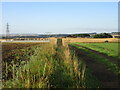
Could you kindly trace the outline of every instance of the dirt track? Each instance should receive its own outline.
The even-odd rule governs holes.
[[[92,58],[88,56],[86,52],[77,48],[73,46],[69,46],[70,48],[70,50],[75,50],[76,55],[84,60],[87,66],[91,71],[93,75],[94,76],[99,80],[101,81],[105,88],[119,88],[120,84],[119,82],[119,78],[120,76],[119,76],[108,70],[106,68],[103,64],[96,62],[97,61]],[[96,51],[91,51],[90,49],[91,53],[96,53]],[[99,55],[103,55],[98,53],[97,53]]]

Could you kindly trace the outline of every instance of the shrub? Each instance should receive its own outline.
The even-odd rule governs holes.
[[[90,35],[88,34],[76,34],[72,36],[75,37],[84,37],[82,38],[86,37],[90,37]]]
[[[113,38],[112,35],[111,35],[107,33],[100,33],[102,34],[97,34],[92,37],[94,38]]]

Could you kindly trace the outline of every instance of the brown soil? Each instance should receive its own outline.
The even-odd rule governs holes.
[[[100,82],[101,80],[101,82],[104,86],[106,88],[120,88],[119,85],[120,87],[119,79],[120,75],[117,75],[112,72],[108,70],[107,69],[104,65],[98,62],[92,58],[87,55],[87,53],[73,46],[69,46],[71,50],[75,50],[76,55],[82,59],[83,60],[84,60],[87,66],[91,71],[92,75],[96,77]],[[91,52],[95,53],[97,52],[95,51],[89,50],[92,51]],[[102,55],[98,53],[97,53],[98,55]]]

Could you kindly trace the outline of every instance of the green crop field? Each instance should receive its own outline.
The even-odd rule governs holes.
[[[120,56],[118,55],[119,51],[119,49],[120,43],[75,43],[81,45],[94,50],[100,52],[109,56],[111,56],[119,60],[120,60]]]
[[[117,74],[120,74],[120,67],[117,65],[119,65],[119,61],[117,60],[120,60],[118,54],[118,47],[119,43],[73,43],[69,45],[76,47],[82,52],[83,52],[90,57],[96,61],[101,63],[105,65],[107,69],[112,71],[113,72]]]
[[[72,50],[76,53],[76,56],[86,63],[88,69],[90,69],[91,73],[97,77],[97,79],[105,85],[105,86],[110,87],[117,87],[119,86],[119,82],[118,75],[120,75],[120,64],[119,49],[119,45],[120,43],[83,43],[78,42],[74,43],[70,43],[69,46],[71,49]]]

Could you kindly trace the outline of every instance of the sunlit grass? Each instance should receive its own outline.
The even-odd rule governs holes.
[[[117,74],[120,74],[120,67],[118,66],[114,63],[108,60],[108,59],[98,55],[95,53],[93,53],[87,49],[76,45],[76,43],[72,43],[74,44],[69,44],[71,45],[78,48],[78,49],[83,51],[83,52],[87,53],[88,56],[92,58],[98,62],[99,62],[105,65],[107,69],[112,71],[113,72]],[[83,42],[83,45],[86,45],[86,43],[84,44]],[[80,46],[82,44],[81,42]]]
[[[40,44],[33,47],[29,48],[29,50],[25,50],[24,55],[25,57],[29,57],[27,61],[24,61],[24,59],[24,58],[22,58],[20,54],[14,56],[14,60],[11,63],[9,67],[9,65],[6,61],[5,63],[6,71],[5,75],[7,78],[8,72],[7,74],[8,70],[7,68],[11,67],[10,71],[12,72],[12,78],[4,79],[3,82],[3,88],[52,88],[74,88],[99,87],[99,84],[92,85],[91,86],[90,81],[93,81],[96,83],[93,77],[91,77],[91,75],[86,68],[86,67],[85,63],[81,62],[76,56],[74,52],[73,53],[69,50],[68,46],[59,46],[59,47],[52,42],[51,43],[45,44]],[[23,59],[18,67],[14,61],[16,60],[20,60],[20,59]],[[87,82],[87,78],[89,81],[89,82]],[[25,49],[20,49],[22,50],[26,49],[24,48]]]

